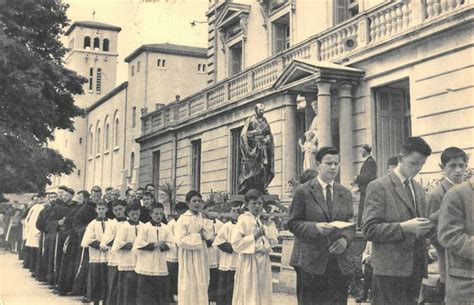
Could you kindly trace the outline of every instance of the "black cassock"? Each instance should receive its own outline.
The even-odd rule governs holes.
[[[97,214],[95,210],[95,203],[88,201],[79,207],[79,209],[75,215],[72,223],[73,231],[76,237],[77,243],[77,249],[74,264],[74,279],[71,293],[75,295],[86,295],[88,273],[89,267],[89,255],[88,248],[83,248],[80,246],[86,227],[91,221],[97,217]]]

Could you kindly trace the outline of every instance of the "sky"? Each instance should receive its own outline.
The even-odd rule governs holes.
[[[122,60],[140,46],[144,44],[159,43],[170,43],[202,47],[207,47],[207,23],[198,24],[192,28],[190,24],[193,20],[206,21],[207,19],[205,14],[210,0],[149,0],[154,2],[139,3],[135,0],[62,0],[71,6],[67,13],[71,23],[75,21],[93,21],[93,11],[95,11],[95,21],[102,22],[122,27],[118,37],[118,50],[117,85],[127,80],[127,64]]]

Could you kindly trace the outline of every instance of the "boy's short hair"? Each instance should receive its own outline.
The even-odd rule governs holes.
[[[427,157],[431,155],[432,150],[428,144],[423,138],[419,137],[409,137],[400,147],[400,153],[406,156],[413,152],[417,152]]]
[[[132,191],[134,190],[132,188],[128,188],[125,192],[125,195],[128,196],[131,190]]]
[[[128,212],[137,210],[141,210],[141,205],[135,201],[133,201],[133,203],[131,205],[127,206],[127,210],[126,211]]]
[[[387,162],[387,167],[394,166],[396,167],[398,164],[398,157],[394,156],[392,157],[390,157]]]
[[[75,193],[74,189],[70,188],[67,188],[66,192],[67,192],[73,196],[75,195]]]
[[[111,187],[107,187],[106,189],[105,187],[105,192],[111,191],[115,188]]]
[[[255,189],[250,189],[245,195],[245,200],[247,204],[250,200],[258,200],[258,199],[263,197],[262,193],[259,190]]]
[[[320,163],[324,157],[324,156],[329,155],[339,155],[339,152],[337,148],[330,146],[327,146],[320,148],[316,154],[316,161]]]
[[[100,186],[96,185],[95,185],[91,188],[91,192],[102,192],[102,190]]]
[[[311,169],[307,169],[300,175],[299,180],[300,184],[302,184],[308,181],[317,177],[318,173],[316,170]]]
[[[64,185],[62,185],[58,187],[58,191],[59,190],[67,191],[68,189],[68,187]]]
[[[140,191],[141,190],[142,191],[146,190],[142,187],[138,187],[136,190],[136,191]]]
[[[196,196],[200,198],[201,200],[202,198],[202,197],[201,193],[195,190],[190,190],[192,191],[189,191],[186,195],[185,199],[188,204],[192,198]]]
[[[154,199],[155,198],[154,194],[151,192],[144,192],[143,195],[144,198],[146,196],[151,198]]]
[[[372,149],[372,147],[368,144],[364,144],[362,147],[363,149],[369,153],[371,153]]]
[[[177,202],[179,203],[176,203],[175,207],[175,211],[184,211],[188,210],[188,205],[187,207],[186,203],[182,202]]]
[[[122,206],[126,208],[127,207],[127,203],[123,200],[119,199],[115,199],[114,201],[113,199],[112,205],[113,207],[118,206]]]
[[[164,206],[159,202],[155,202],[157,203],[152,204],[149,210],[150,210],[151,213],[154,209],[163,209],[164,211]]]
[[[444,150],[443,151],[441,155],[441,162],[444,167],[451,159],[454,159],[460,157],[464,160],[463,161],[467,163],[467,154],[461,149],[457,147],[449,147]]]
[[[146,189],[150,186],[154,187],[155,188],[156,188],[154,184],[151,183],[147,183],[149,184],[146,184],[144,189]]]
[[[107,204],[104,200],[100,199],[102,200],[98,200],[96,203],[96,207],[102,206],[107,207]]]

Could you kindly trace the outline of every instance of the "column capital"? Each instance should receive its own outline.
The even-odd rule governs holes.
[[[283,101],[283,105],[297,106],[296,105],[297,95],[298,94],[292,91],[284,91],[282,95]]]
[[[347,97],[348,98],[352,98],[352,88],[355,86],[351,83],[342,83],[338,85],[338,97],[341,98]]]
[[[329,96],[330,95],[331,95],[330,91],[331,89],[332,83],[324,82],[317,82],[318,92],[318,96],[325,95]]]

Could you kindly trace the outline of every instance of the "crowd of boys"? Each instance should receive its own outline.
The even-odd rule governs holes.
[[[101,187],[93,186],[90,194],[85,190],[77,193],[67,187],[60,187],[58,193],[38,194],[38,202],[30,208],[25,219],[25,237],[24,262],[37,280],[46,284],[58,295],[84,295],[84,302],[111,304],[168,304],[176,301],[181,305],[208,305],[211,300],[219,305],[270,305],[272,301],[272,281],[270,253],[277,242],[278,232],[273,222],[261,217],[264,205],[263,194],[251,188],[245,195],[245,207],[235,206],[223,221],[211,216],[198,191],[187,192],[185,203],[176,203],[174,216],[165,218],[163,205],[154,199],[154,185],[148,185],[145,189],[127,190],[125,200],[120,200],[118,190],[107,188],[103,197]],[[440,165],[444,178],[440,185],[428,194],[413,179],[421,170],[432,150],[421,137],[408,138],[400,148],[396,161],[387,175],[375,180],[368,185],[361,225],[363,235],[370,243],[370,264],[373,271],[371,293],[372,304],[418,304],[422,280],[427,274],[427,253],[430,243],[436,247],[441,277],[440,282],[446,304],[470,304],[473,299],[474,283],[474,209],[473,204],[474,180],[464,181],[469,156],[461,149],[453,146],[442,151]],[[290,263],[296,270],[298,304],[347,304],[349,280],[353,271],[348,251],[355,232],[336,227],[353,221],[352,197],[350,191],[334,181],[339,172],[339,151],[333,147],[321,147],[315,156],[319,171],[296,189],[289,213],[288,229],[296,236]]]

